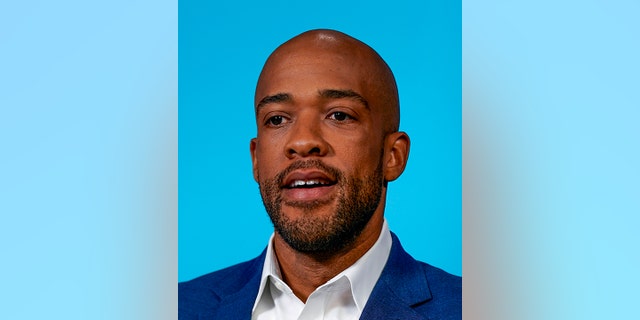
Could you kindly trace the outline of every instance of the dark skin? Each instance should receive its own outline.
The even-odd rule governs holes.
[[[274,238],[274,249],[284,280],[303,303],[314,290],[353,264],[369,250],[378,239],[383,224],[387,182],[397,179],[403,172],[408,158],[410,141],[407,134],[398,130],[399,114],[397,90],[392,73],[384,61],[367,45],[340,32],[329,30],[313,30],[295,37],[276,49],[266,62],[257,84],[255,99],[258,133],[250,145],[255,180],[262,185],[266,179],[271,179],[295,161],[317,159],[337,169],[347,176],[362,180],[372,177],[377,170],[383,170],[380,176],[381,198],[373,214],[357,237],[339,250],[318,252],[296,250],[276,231]],[[330,222],[342,195],[340,185],[304,189],[278,189],[283,200],[282,212],[290,221],[303,222],[307,219]],[[319,203],[311,211],[287,204],[294,201],[298,203]],[[300,175],[327,174],[319,170],[306,168],[295,172]]]

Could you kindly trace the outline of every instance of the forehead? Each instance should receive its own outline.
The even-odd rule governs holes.
[[[327,47],[297,45],[290,48],[279,49],[269,58],[260,76],[256,90],[255,101],[256,105],[263,97],[279,93],[302,94],[309,94],[316,93],[320,90],[329,89],[351,90],[363,95],[370,95],[370,84],[372,77],[372,68],[369,60],[359,49],[346,46],[325,48]]]

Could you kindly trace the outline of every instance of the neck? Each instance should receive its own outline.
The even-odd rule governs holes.
[[[291,247],[276,233],[274,237],[274,251],[278,261],[283,280],[287,283],[294,293],[301,301],[305,302],[309,296],[314,290],[328,281],[352,265],[366,253],[376,242],[380,234],[383,223],[383,219],[382,214],[374,214],[372,218],[352,244],[336,252],[318,254],[301,252],[297,251]]]

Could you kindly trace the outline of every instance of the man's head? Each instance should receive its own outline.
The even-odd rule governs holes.
[[[312,30],[299,35],[278,47],[267,60],[259,77],[254,100],[258,133],[251,143],[254,177],[259,184],[264,203],[278,235],[292,248],[300,252],[327,253],[338,251],[351,244],[372,221],[381,224],[383,216],[387,183],[399,177],[405,167],[409,149],[409,138],[404,132],[398,132],[399,120],[398,94],[393,74],[382,58],[367,45],[345,34],[330,30]]]

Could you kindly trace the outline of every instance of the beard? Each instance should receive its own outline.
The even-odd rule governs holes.
[[[352,244],[361,233],[373,215],[381,199],[383,184],[382,162],[381,158],[374,174],[363,179],[345,176],[341,171],[325,164],[319,160],[296,161],[273,178],[267,179],[259,184],[262,198],[267,212],[273,224],[274,228],[287,244],[297,251],[306,253],[329,254],[337,252]],[[285,177],[292,171],[307,168],[316,168],[329,174],[335,179],[337,190],[336,196],[320,201],[283,201],[280,187]],[[283,205],[304,211],[302,217],[295,219],[288,217],[282,210]],[[317,216],[312,212],[336,202],[334,212],[327,216]]]

